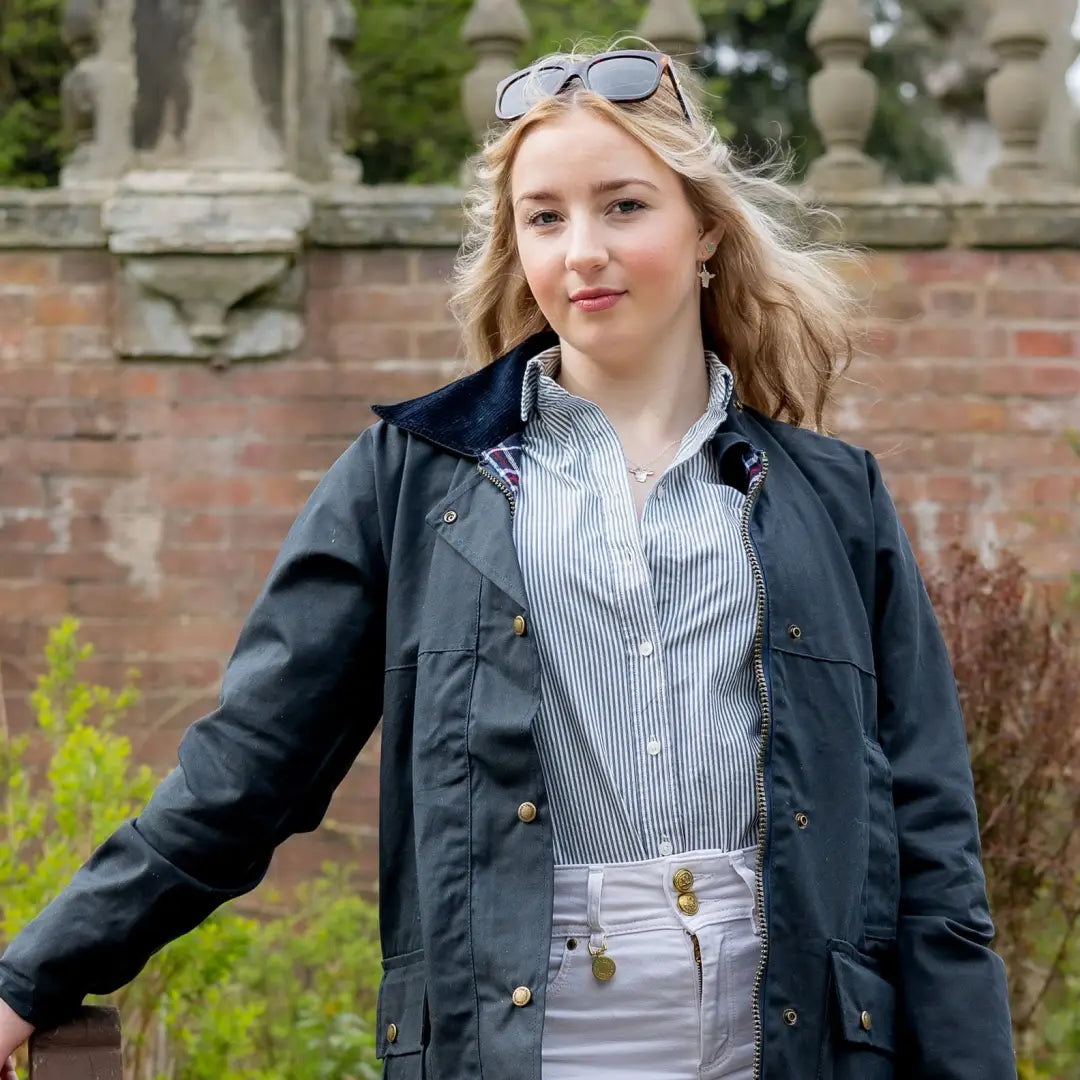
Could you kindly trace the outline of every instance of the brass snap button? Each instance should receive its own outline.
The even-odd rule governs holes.
[[[797,1025],[798,1021],[798,1017],[796,1012],[793,1008],[788,1008],[783,1011],[783,1020],[789,1027],[793,1027]]]
[[[513,991],[512,998],[513,1004],[518,1007],[523,1007],[529,1004],[532,996],[531,991],[528,987],[520,986]]]
[[[526,632],[526,619],[520,614],[514,617],[513,624],[514,633],[518,636],[523,636]]]
[[[533,803],[526,801],[521,804],[518,809],[518,816],[521,821],[525,823],[531,823],[537,816],[537,807]]]
[[[447,510],[443,516],[443,521],[447,524],[453,524],[457,519],[457,513],[453,510]]]
[[[797,624],[793,624],[788,627],[788,634],[792,639],[797,640],[802,637],[802,630]]]
[[[807,815],[802,812],[795,813],[795,821],[799,829],[804,829],[808,826],[809,820]]]
[[[682,913],[689,916],[695,915],[699,910],[699,904],[698,900],[694,894],[690,892],[684,892],[679,895],[677,899],[677,904]]]
[[[680,893],[688,892],[692,888],[694,881],[694,877],[691,871],[687,868],[681,868],[673,875],[673,884],[676,890]]]
[[[398,1034],[398,1029],[396,1023],[390,1023],[387,1028],[386,1033],[386,1039],[388,1043],[393,1043],[396,1041]]]
[[[872,1019],[871,1014],[867,1011],[862,1011],[860,1018],[860,1022],[863,1029],[869,1032],[872,1026]]]

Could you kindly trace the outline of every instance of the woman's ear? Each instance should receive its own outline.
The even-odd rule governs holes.
[[[702,226],[699,230],[699,261],[705,261],[714,254],[719,246],[725,231],[723,224],[717,220]]]

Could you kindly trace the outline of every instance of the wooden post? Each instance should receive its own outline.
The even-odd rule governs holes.
[[[28,1080],[123,1080],[121,1052],[121,1031],[119,1010],[111,1007],[84,1006],[70,1020],[51,1030],[38,1030],[31,1037],[29,1045],[30,1072]]]

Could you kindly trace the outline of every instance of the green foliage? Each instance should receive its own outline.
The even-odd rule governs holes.
[[[373,1080],[381,1074],[374,1059],[374,1017],[380,966],[376,907],[359,896],[348,867],[325,866],[321,878],[298,889],[298,896],[261,921],[239,915],[234,905],[220,909],[195,930],[155,953],[137,979],[103,1001],[119,1006],[125,1035],[125,1075],[133,1080]],[[61,890],[97,845],[145,804],[157,781],[148,768],[132,763],[130,742],[114,728],[139,697],[133,680],[118,691],[79,681],[79,665],[94,654],[92,646],[77,643],[78,622],[68,618],[48,635],[47,668],[31,697],[37,730],[13,740],[4,730],[0,747],[0,945],[6,942]],[[30,762],[45,756],[49,760],[37,769]]]
[[[73,62],[60,34],[61,0],[1,0],[0,5],[0,185],[38,187],[57,183],[62,150],[59,83]]]

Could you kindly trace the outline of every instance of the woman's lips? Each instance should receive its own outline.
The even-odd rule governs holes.
[[[612,307],[620,300],[624,293],[613,293],[578,299],[571,302],[583,312],[596,312],[606,310]]]

